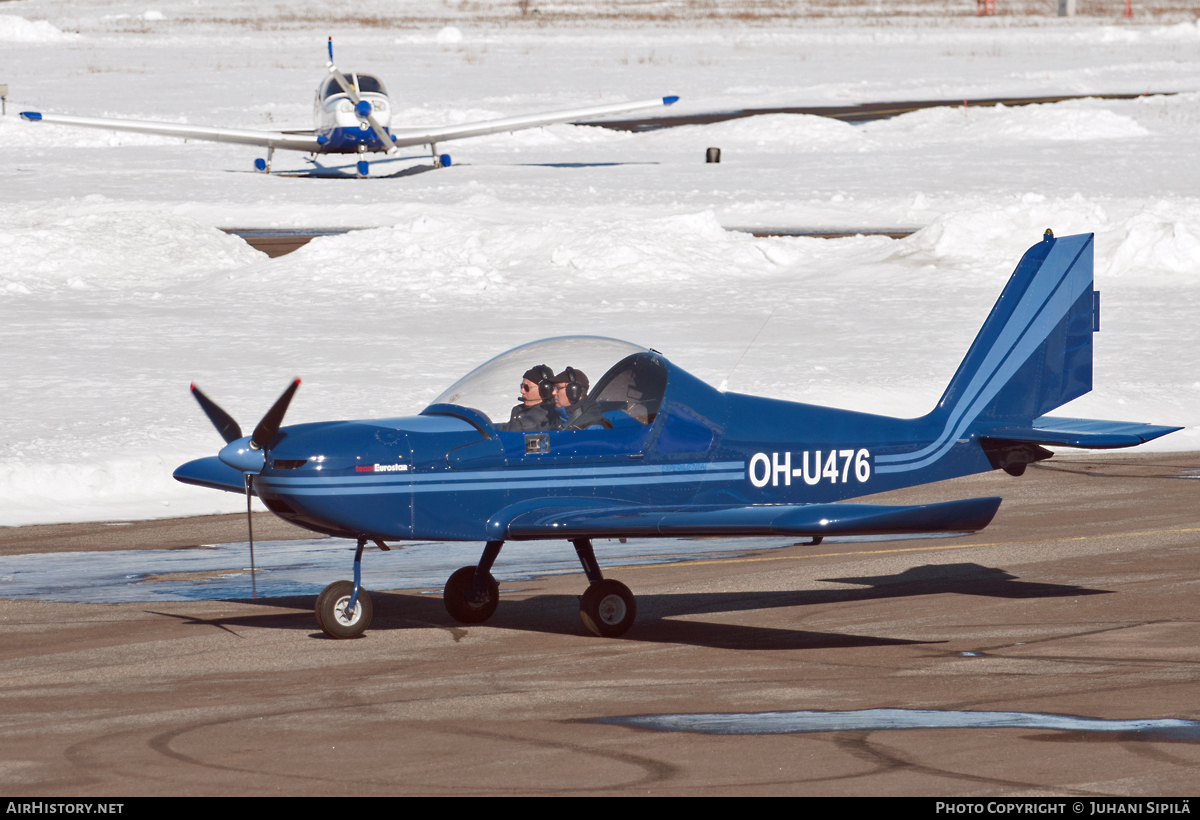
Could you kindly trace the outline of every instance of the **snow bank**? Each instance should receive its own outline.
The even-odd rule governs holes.
[[[213,277],[212,286],[240,292],[278,291],[280,283],[299,283],[314,294],[414,294],[424,301],[489,299],[497,304],[539,298],[584,298],[584,294],[663,296],[662,289],[685,284],[700,287],[767,272],[796,261],[788,240],[761,238],[724,230],[712,211],[650,219],[548,220],[483,223],[442,211],[396,225],[315,239],[291,255],[240,270],[232,277]]]
[[[226,270],[252,264],[266,257],[238,238],[186,218],[160,213],[116,211],[102,196],[88,196],[75,205],[31,210],[0,209],[0,258],[6,263],[0,267],[0,298],[35,294],[46,295],[64,290],[151,291],[175,287],[218,270]]]
[[[797,114],[770,114],[725,121],[707,125],[686,126],[641,135],[649,143],[682,147],[692,151],[710,146],[734,148],[770,147],[775,150],[799,151],[858,150],[864,143],[865,132],[854,125],[826,117]]]
[[[1087,141],[1120,139],[1146,136],[1150,132],[1131,117],[1102,108],[1083,107],[1088,103],[1062,102],[1012,107],[1000,105],[983,107],[933,108],[913,112],[890,119],[866,123],[861,126],[864,133],[899,148],[940,142],[1053,141]]]
[[[64,32],[45,20],[31,21],[17,15],[0,15],[0,42],[21,43],[59,43],[82,39],[79,34]]]
[[[892,257],[934,264],[950,263],[964,274],[972,275],[981,270],[1007,271],[1029,243],[1029,238],[1050,227],[1057,235],[1091,232],[1096,233],[1096,279],[1098,283],[1119,279],[1129,284],[1142,284],[1184,289],[1193,292],[1200,288],[1200,202],[1111,203],[1107,206],[1076,196],[1069,198],[1048,198],[1032,192],[999,205],[987,205],[939,216],[927,227],[900,242]]]

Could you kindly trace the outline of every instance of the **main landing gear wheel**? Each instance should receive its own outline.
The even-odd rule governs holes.
[[[355,610],[351,615],[347,617],[346,610],[353,594],[354,583],[342,580],[328,585],[318,596],[315,608],[316,619],[323,632],[331,638],[344,639],[357,637],[363,633],[369,625],[373,614],[372,602],[366,590],[360,588]]]
[[[632,625],[636,617],[636,601],[632,592],[623,584],[615,580],[605,579],[590,585],[580,600],[580,617],[586,628],[595,635],[602,637],[617,637],[625,633]]]
[[[462,623],[474,624],[486,621],[494,614],[498,604],[499,585],[492,575],[488,572],[486,583],[487,600],[480,603],[472,603],[468,599],[474,581],[476,570],[476,566],[465,566],[454,572],[447,581],[444,591],[444,603],[449,614],[456,620]]]

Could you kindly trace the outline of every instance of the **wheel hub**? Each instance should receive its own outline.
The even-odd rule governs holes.
[[[627,609],[624,601],[619,595],[611,594],[604,597],[600,602],[598,608],[598,613],[601,619],[608,625],[615,625],[620,623],[625,617]]]
[[[352,597],[348,595],[339,599],[335,605],[334,612],[337,622],[343,626],[351,626],[357,623],[361,616],[363,609],[361,606],[356,607],[348,618],[346,611]]]

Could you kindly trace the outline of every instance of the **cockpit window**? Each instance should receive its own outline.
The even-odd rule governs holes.
[[[372,93],[387,94],[381,81],[372,75],[364,74],[356,74],[359,93]]]
[[[613,366],[602,378],[586,400],[594,404],[600,413],[622,412],[644,425],[651,423],[657,414],[666,388],[667,374],[665,366],[654,356],[645,353],[632,355]]]
[[[520,402],[523,373],[544,363],[556,374],[564,372],[568,366],[582,372],[593,385],[578,409],[588,409],[589,415],[575,414],[587,424],[573,423],[565,426],[579,428],[597,424],[604,427],[619,426],[625,417],[604,418],[604,413],[618,412],[628,416],[628,424],[649,424],[657,413],[666,386],[667,372],[660,360],[645,349],[631,343],[604,337],[574,336],[548,339],[521,346],[500,355],[469,373],[436,398],[433,402],[469,407],[484,413],[494,425],[508,424],[513,408]]]
[[[335,78],[331,77],[326,83],[322,91],[322,99],[326,99],[334,95],[342,92],[341,87]]]

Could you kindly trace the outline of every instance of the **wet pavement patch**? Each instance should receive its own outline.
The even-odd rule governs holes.
[[[210,545],[201,548],[31,554],[0,557],[0,598],[81,603],[101,603],[166,600],[215,600],[247,598],[252,592],[249,545],[245,542]],[[317,594],[329,581],[351,577],[355,541],[322,537],[309,540],[263,541],[255,542],[258,598],[277,598]],[[363,561],[363,585],[372,590],[441,589],[449,575],[460,566],[477,564],[482,544],[473,542],[395,542],[388,557],[372,546]],[[783,549],[795,543],[791,537],[757,537],[736,539],[630,539],[627,544],[601,538],[595,547],[608,571],[630,565],[642,566],[739,557]],[[577,556],[567,543],[532,541],[508,545],[492,572],[500,582],[526,581],[536,577],[582,572]],[[954,537],[953,533],[896,536],[841,536],[825,539],[827,545]]]
[[[883,709],[848,711],[798,711],[751,713],[694,713],[623,716],[597,718],[593,722],[626,726],[664,732],[689,732],[720,735],[747,735],[850,731],[874,731],[916,729],[995,729],[1008,728],[1117,734],[1120,740],[1183,742],[1200,742],[1200,721],[1173,719],[1113,720],[1066,715],[1023,712]]]

